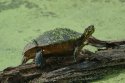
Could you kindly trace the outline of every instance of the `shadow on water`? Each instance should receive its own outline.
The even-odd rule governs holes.
[[[54,12],[50,11],[46,11],[46,9],[43,10],[43,8],[40,8],[39,5],[36,4],[32,2],[30,2],[26,0],[11,0],[10,2],[4,1],[5,2],[0,2],[0,12],[7,10],[19,8],[23,5],[27,8],[29,9],[36,8],[41,14],[42,15],[46,17],[50,17],[48,16],[53,17],[57,17],[57,14]],[[45,8],[46,8],[46,7],[45,6]]]
[[[25,5],[25,7],[29,9],[34,8],[38,8],[40,7],[36,4],[28,1],[18,0],[10,0],[12,1],[8,3],[7,1],[3,2],[0,2],[0,12],[11,9],[19,8],[21,5]]]

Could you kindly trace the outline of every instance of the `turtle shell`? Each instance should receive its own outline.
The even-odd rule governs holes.
[[[44,46],[51,45],[56,43],[60,43],[61,44],[63,42],[69,41],[70,40],[79,38],[81,35],[81,33],[79,33],[73,30],[66,28],[58,28],[48,31],[45,32],[34,40],[38,41],[37,42],[39,46]],[[33,41],[31,42],[30,42],[25,46],[24,51],[25,52],[30,49],[36,46],[36,45]]]

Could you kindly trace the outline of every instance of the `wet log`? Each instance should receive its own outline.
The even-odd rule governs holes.
[[[9,67],[0,72],[0,83],[31,83],[48,82],[55,82],[59,83],[65,80],[72,81],[87,81],[97,79],[99,79],[110,70],[115,67],[119,67],[124,69],[125,63],[125,43],[122,42],[124,41],[112,42],[108,42],[107,41],[103,43],[105,46],[107,42],[110,46],[117,44],[117,48],[110,49],[106,49],[98,51],[94,53],[91,52],[87,50],[85,50],[78,55],[77,59],[77,63],[73,63],[72,58],[72,57],[63,59],[65,60],[59,61],[61,60],[56,60],[52,58],[50,58],[47,62],[46,66],[43,68],[42,69],[38,67],[33,63],[26,64],[24,65],[20,65],[16,67]]]

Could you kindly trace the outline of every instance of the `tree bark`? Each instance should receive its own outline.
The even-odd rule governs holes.
[[[97,40],[95,39],[90,42],[90,43],[94,45],[100,44],[100,48],[101,47],[106,47],[107,49],[96,51],[98,52],[93,53],[87,50],[85,50],[78,55],[77,59],[77,63],[74,63],[72,57],[68,57],[63,60],[58,59],[60,60],[53,59],[53,57],[47,60],[46,66],[43,68],[42,69],[38,67],[33,63],[26,64],[24,65],[20,65],[16,67],[9,67],[0,72],[0,83],[31,83],[48,82],[55,82],[60,83],[65,80],[72,81],[82,81],[80,80],[87,81],[97,79],[99,79],[107,72],[113,68],[117,66],[117,67],[124,68],[125,62],[125,42],[123,41],[110,41],[112,42],[103,41],[103,44],[101,43],[102,41],[97,42]],[[110,48],[114,48],[112,49],[108,49]],[[118,47],[116,48],[113,47]],[[93,42],[94,40],[94,44]],[[102,46],[101,45],[102,44]]]

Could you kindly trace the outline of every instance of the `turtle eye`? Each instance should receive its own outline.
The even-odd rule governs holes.
[[[91,32],[92,30],[90,28],[88,32]]]

